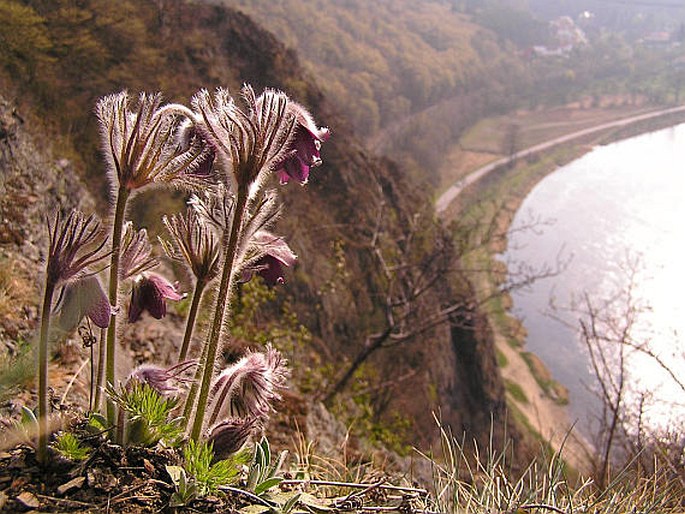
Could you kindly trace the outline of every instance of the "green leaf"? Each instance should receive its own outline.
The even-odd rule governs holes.
[[[258,496],[262,494],[268,490],[279,485],[283,481],[283,477],[274,477],[266,480],[258,484],[254,489],[254,493]]]
[[[263,437],[259,445],[263,452],[263,467],[267,467],[271,460],[271,453],[269,441],[266,437]]]
[[[282,450],[279,454],[278,458],[274,464],[270,467],[266,477],[264,478],[273,478],[280,470],[288,454],[287,450]]]
[[[107,430],[107,423],[106,419],[102,414],[93,412],[88,415],[88,427],[92,429],[97,432],[102,432]]]
[[[283,514],[289,514],[294,508],[298,502],[301,495],[301,493],[296,493],[298,494],[293,495],[289,500],[284,503],[281,510],[282,510]]]
[[[26,406],[22,406],[21,411],[21,423],[25,425],[33,424],[37,425],[38,421],[34,412]]]

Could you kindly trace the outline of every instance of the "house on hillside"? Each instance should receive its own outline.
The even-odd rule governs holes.
[[[588,40],[584,32],[574,21],[570,16],[562,16],[553,20],[549,24],[551,34],[555,44],[551,45],[536,45],[532,49],[534,55],[540,57],[551,57],[566,56],[575,48],[587,45]]]

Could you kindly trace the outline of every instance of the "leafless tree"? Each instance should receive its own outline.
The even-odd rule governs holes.
[[[504,236],[496,221],[498,212],[473,222],[464,220],[448,228],[436,218],[430,206],[408,219],[403,234],[397,235],[389,234],[386,227],[390,209],[385,201],[380,201],[374,226],[368,235],[366,248],[383,277],[381,299],[384,321],[380,329],[367,335],[361,349],[325,394],[324,402],[330,404],[331,400],[344,389],[361,366],[378,351],[409,343],[441,325],[448,323],[454,326],[471,327],[474,313],[479,307],[497,296],[531,283],[536,279],[556,275],[564,265],[560,263],[538,269],[524,265],[513,270],[508,280],[502,266],[496,269],[475,259],[467,259],[470,253],[494,244]],[[499,287],[475,296],[470,278],[482,272],[499,274]],[[518,230],[534,229],[541,223],[538,219],[523,225]],[[450,292],[449,298],[435,293],[439,290]]]
[[[579,302],[570,308],[577,317],[580,339],[586,350],[596,383],[594,390],[601,402],[601,411],[598,415],[597,452],[595,463],[595,481],[601,489],[611,481],[612,465],[621,468],[628,464],[633,467],[654,471],[655,459],[659,460],[672,476],[685,484],[683,441],[682,433],[677,437],[646,422],[645,415],[648,407],[656,400],[651,392],[638,389],[630,374],[635,355],[641,354],[648,357],[660,367],[685,394],[685,384],[663,357],[653,350],[653,346],[648,338],[640,338],[638,327],[641,317],[648,309],[640,300],[636,292],[638,265],[634,261],[622,267],[627,276],[624,287],[606,299],[599,299],[583,292]]]

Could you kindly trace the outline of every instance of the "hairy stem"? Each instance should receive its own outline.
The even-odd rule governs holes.
[[[205,344],[203,348],[202,354],[197,366],[194,378],[187,396],[184,407],[183,416],[184,419],[189,421],[197,396],[207,354],[208,346]]]
[[[124,222],[127,201],[130,193],[126,187],[122,185],[119,188],[117,196],[115,214],[112,231],[112,248],[110,269],[109,290],[109,301],[112,306],[112,313],[107,333],[106,348],[106,382],[115,385],[115,367],[117,322],[118,300],[119,276],[119,263],[120,259],[122,230]],[[107,420],[112,427],[116,421],[116,406],[112,400],[108,398],[107,403]]]
[[[95,388],[95,396],[92,408],[93,411],[98,411],[100,408],[103,385],[105,373],[106,349],[106,339],[107,329],[103,327],[100,331],[100,336],[98,344],[98,350],[97,373]]]
[[[213,377],[214,367],[220,334],[226,317],[227,308],[232,288],[233,276],[232,270],[247,204],[248,195],[245,187],[239,187],[237,194],[236,204],[228,242],[224,257],[221,281],[218,293],[215,314],[207,342],[207,357],[203,367],[203,373],[198,402],[191,434],[191,439],[198,441],[202,430],[203,422],[211,381]]]
[[[47,446],[49,435],[48,383],[48,361],[49,333],[51,308],[55,285],[48,280],[45,291],[41,317],[41,326],[39,346],[38,365],[38,380],[39,384],[38,399],[38,413],[39,425],[37,459],[43,465],[47,459]]]
[[[184,337],[178,360],[179,364],[185,360],[188,352],[201,300],[206,284],[205,280],[198,280],[196,283],[186,324]]]

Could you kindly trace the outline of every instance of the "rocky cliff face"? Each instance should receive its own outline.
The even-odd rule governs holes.
[[[24,114],[0,92],[0,264],[3,276],[7,276],[7,283],[4,289],[5,299],[14,308],[0,317],[0,337],[5,344],[13,348],[17,340],[31,340],[37,317],[38,294],[42,286],[43,260],[48,238],[46,216],[57,209],[67,210],[77,207],[86,211],[93,210],[93,200],[83,186],[70,161],[53,154],[48,136],[39,128],[26,121]]]
[[[311,346],[296,352],[293,367],[329,369],[315,375],[325,382],[313,386],[318,392],[330,385],[349,362],[369,344],[369,337],[386,328],[388,277],[379,267],[373,241],[383,240],[383,255],[392,257],[407,254],[411,242],[420,236],[414,232],[419,215],[432,227],[429,192],[419,190],[393,162],[373,157],[352,133],[315,86],[316,79],[304,73],[294,54],[242,13],[216,6],[168,2],[169,9],[148,27],[152,39],[177,35],[177,73],[193,77],[176,90],[171,83],[167,96],[188,96],[198,87],[211,87],[220,79],[232,87],[248,81],[258,89],[269,86],[284,89],[313,112],[320,123],[331,126],[334,135],[323,150],[324,166],[315,170],[307,188],[290,185],[283,192],[285,212],[277,231],[285,236],[300,257],[298,268],[282,294],[289,296],[297,316],[313,335]],[[504,416],[504,394],[491,339],[478,313],[463,309],[453,315],[456,325],[439,324],[406,341],[375,352],[364,365],[359,384],[353,380],[339,396],[341,406],[360,406],[349,398],[355,395],[372,408],[371,420],[379,426],[402,419],[409,428],[409,442],[424,447],[438,436],[431,412],[439,412],[443,422],[452,426],[455,435],[467,430],[467,438],[487,439],[492,412],[496,419]],[[0,98],[0,200],[1,212],[0,243],[4,258],[21,263],[27,277],[35,277],[47,236],[42,216],[49,209],[79,207],[87,211],[93,208],[69,162],[50,152],[47,134],[23,121],[25,115]],[[414,303],[420,320],[457,300],[466,306],[471,292],[464,282],[445,275]],[[420,234],[421,243],[411,254],[418,267],[431,265],[428,258],[439,239],[432,232]],[[39,281],[34,281],[35,293],[29,315],[22,317],[22,330],[27,331],[34,327]],[[292,397],[293,415],[306,416],[310,394]],[[84,144],[77,145],[88,163],[94,145],[91,136],[84,133]],[[206,52],[198,55],[196,47],[181,42],[199,39],[208,41]],[[108,94],[115,84],[105,84],[95,95]],[[5,329],[6,342],[17,335]],[[149,77],[150,90],[160,86]],[[83,112],[90,112],[93,105],[82,105]],[[153,3],[141,2],[148,11]]]

